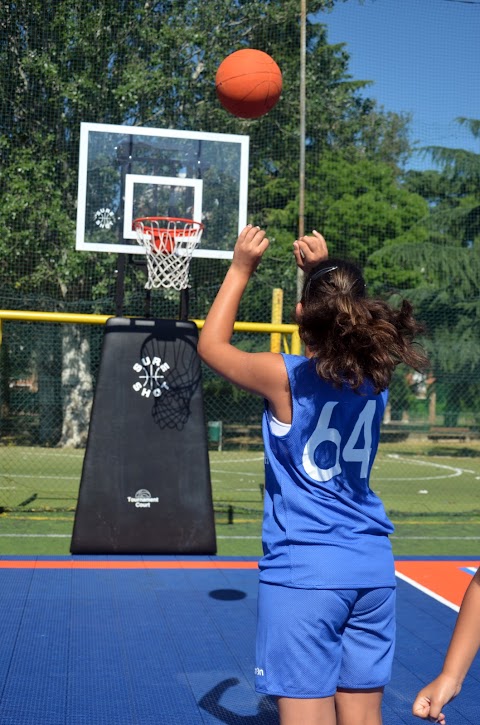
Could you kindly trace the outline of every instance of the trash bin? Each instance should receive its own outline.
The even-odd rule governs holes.
[[[218,451],[222,451],[222,421],[208,421],[208,438],[209,444],[215,445]]]

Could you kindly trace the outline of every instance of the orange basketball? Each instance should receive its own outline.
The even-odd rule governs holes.
[[[278,101],[282,90],[282,74],[280,68],[270,55],[262,51],[254,49],[241,49],[227,56],[220,65],[217,71],[215,81],[217,95],[223,107],[232,114],[241,118],[257,118],[269,112]]]

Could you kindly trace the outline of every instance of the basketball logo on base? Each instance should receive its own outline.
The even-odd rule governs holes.
[[[170,369],[170,365],[166,362],[162,362],[161,358],[157,356],[152,358],[146,356],[141,359],[141,363],[135,363],[132,368],[139,376],[140,380],[133,384],[133,388],[136,392],[140,392],[143,397],[149,398],[151,394],[155,397],[159,398],[164,390],[169,390],[169,386],[165,379],[165,373]]]

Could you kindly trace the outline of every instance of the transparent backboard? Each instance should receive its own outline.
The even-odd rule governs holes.
[[[248,165],[249,136],[89,123],[81,123],[76,248],[80,250],[134,254],[145,254],[144,249],[138,245],[132,221],[137,217],[160,216],[188,218],[202,223],[204,228],[200,245],[193,254],[198,257],[231,258],[238,233],[247,223]]]

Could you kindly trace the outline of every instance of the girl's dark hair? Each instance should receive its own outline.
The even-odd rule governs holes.
[[[317,265],[306,277],[301,298],[302,308],[299,324],[300,337],[314,358],[318,375],[336,387],[346,384],[357,391],[367,379],[371,381],[377,394],[389,386],[395,367],[402,362],[420,372],[428,367],[428,360],[422,349],[414,344],[414,337],[424,329],[414,318],[412,305],[405,299],[398,311],[382,300],[368,298],[362,272],[356,265],[343,260],[330,258]]]

